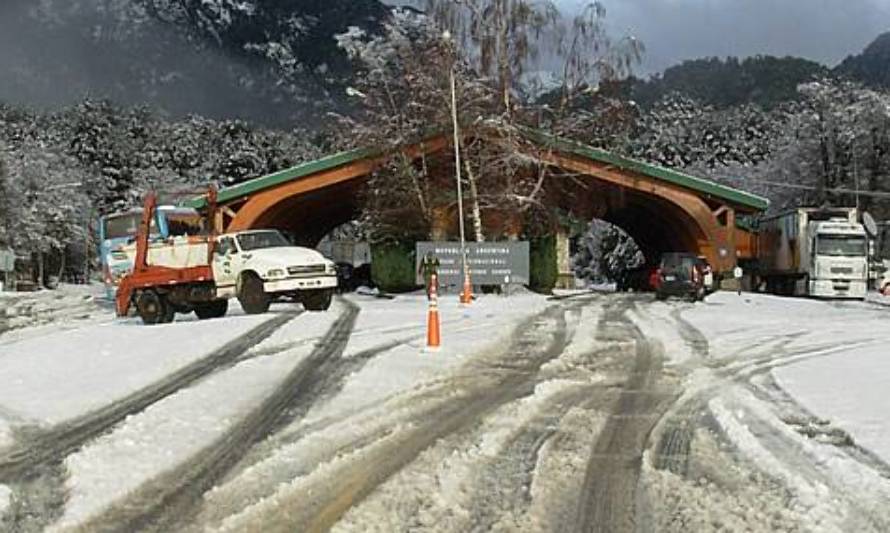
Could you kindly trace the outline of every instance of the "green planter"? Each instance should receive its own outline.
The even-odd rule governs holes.
[[[530,239],[530,282],[529,287],[534,291],[550,295],[558,280],[558,272],[556,242],[556,237],[551,235]]]
[[[383,242],[371,244],[372,261],[371,270],[372,280],[379,289],[385,292],[409,292],[420,288],[415,282],[415,248],[414,243],[394,242]]]

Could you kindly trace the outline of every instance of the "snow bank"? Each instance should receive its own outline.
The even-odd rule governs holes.
[[[267,314],[254,316],[231,316],[215,320],[182,322],[150,327],[143,326],[138,320],[122,320],[55,333],[0,346],[0,411],[7,410],[19,417],[43,424],[55,424],[92,411],[128,395],[205,356],[274,316]]]
[[[890,464],[890,343],[884,345],[859,348],[846,352],[809,360],[774,370],[773,374],[783,389],[789,392],[806,408],[845,430],[852,435],[856,443],[869,449],[881,457],[884,462]],[[888,322],[886,327],[890,330],[890,316]]]
[[[76,327],[83,324],[100,321],[109,322],[113,317],[113,312],[110,302],[105,305],[103,285],[62,285],[57,289],[27,293],[9,292],[0,292],[0,345],[13,341],[44,334],[62,328]]]
[[[310,355],[319,339],[326,333],[342,311],[342,305],[335,303],[330,312],[305,314],[288,324],[250,352],[254,357],[216,374],[153,405],[140,414],[130,417],[113,431],[66,459],[68,503],[64,515],[53,529],[62,529],[82,524],[111,504],[136,490],[144,483],[184,463],[221,437],[278,387],[293,368]],[[291,343],[304,339],[294,348]]]

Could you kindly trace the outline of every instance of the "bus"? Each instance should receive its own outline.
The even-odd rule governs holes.
[[[110,299],[114,299],[119,281],[127,274],[132,271],[134,258],[135,241],[142,216],[142,207],[102,216],[98,222],[98,254],[106,295]],[[151,221],[150,242],[155,242],[177,236],[202,234],[205,230],[203,219],[195,209],[168,205],[157,208],[157,217]]]

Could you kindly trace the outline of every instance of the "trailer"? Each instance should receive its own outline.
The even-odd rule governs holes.
[[[854,208],[799,208],[761,220],[760,225],[758,249],[759,275],[768,292],[787,295],[811,296],[825,298],[865,298],[868,270],[868,242],[866,230],[859,220],[858,210]]]

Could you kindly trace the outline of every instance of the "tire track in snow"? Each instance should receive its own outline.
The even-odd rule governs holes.
[[[557,357],[564,351],[567,340],[565,318],[566,307],[550,308],[528,320],[515,330],[517,336],[492,364],[481,364],[465,368],[463,373],[424,393],[424,397],[434,396],[440,400],[415,412],[395,434],[330,465],[325,475],[308,481],[306,490],[291,491],[252,510],[249,515],[239,517],[239,523],[228,525],[238,530],[319,532],[328,530],[351,508],[359,503],[374,490],[442,437],[467,429],[498,407],[532,393],[538,371],[545,363]]]
[[[15,445],[0,457],[0,480],[6,482],[28,475],[30,470],[41,464],[62,459],[89,441],[105,432],[127,417],[139,413],[149,406],[206,376],[232,363],[245,352],[269,337],[276,331],[300,314],[295,312],[285,312],[263,323],[201,359],[169,375],[165,378],[103,408],[46,430],[37,429],[23,432],[20,444]]]
[[[166,532],[182,529],[189,520],[202,495],[234,467],[253,446],[305,411],[316,401],[318,392],[325,380],[325,375],[342,355],[358,316],[359,307],[345,300],[346,310],[334,323],[312,353],[292,370],[278,388],[263,402],[230,431],[180,467],[147,483],[126,501],[116,504],[84,526],[88,531],[151,531]]]
[[[687,476],[694,432],[699,427],[708,426],[738,453],[737,446],[718,425],[708,423],[709,411],[708,402],[719,395],[729,385],[736,384],[751,392],[756,399],[766,405],[778,405],[806,420],[809,415],[768,377],[773,369],[810,359],[825,357],[857,347],[877,343],[875,339],[862,339],[857,343],[841,342],[813,344],[791,348],[792,343],[803,338],[807,332],[791,332],[786,334],[767,337],[734,351],[730,357],[705,365],[713,372],[711,381],[695,393],[676,403],[663,418],[654,432],[660,439],[653,455],[653,465],[658,469],[668,470],[682,476]],[[890,518],[847,497],[848,490],[819,468],[812,458],[805,455],[797,439],[777,433],[758,415],[746,409],[744,418],[758,442],[777,460],[815,486],[829,487],[854,510],[854,529],[879,531],[887,528]],[[856,446],[839,446],[841,453],[887,477],[888,466]],[[781,480],[774,479],[770,471],[761,471],[768,478],[781,485]],[[749,351],[754,351],[747,360],[740,361],[736,359]],[[755,383],[755,378],[764,378],[768,381],[765,386]],[[741,457],[727,457],[731,462],[739,464]],[[777,415],[776,423],[786,422]],[[747,466],[759,470],[756,463]]]
[[[585,474],[583,488],[578,503],[576,517],[559,529],[565,531],[632,531],[636,523],[636,494],[642,463],[642,457],[652,430],[676,395],[671,392],[644,394],[639,393],[663,385],[661,373],[661,355],[657,347],[648,342],[638,328],[634,326],[625,313],[633,304],[632,300],[624,299],[609,303],[599,325],[602,340],[617,342],[616,349],[622,349],[621,344],[628,343],[633,362],[623,391],[612,408],[608,419],[592,450]]]
[[[0,520],[0,529],[25,532],[41,530],[61,516],[65,502],[64,484],[67,473],[63,463],[66,456],[107,431],[129,416],[137,414],[153,404],[203,378],[232,364],[248,350],[269,337],[288,322],[298,316],[301,312],[284,312],[254,328],[203,358],[132,394],[106,407],[45,430],[39,429],[20,429],[16,444],[0,456],[0,480],[13,490],[12,505]]]
[[[532,500],[531,489],[542,447],[558,434],[560,422],[569,410],[577,406],[585,406],[598,402],[594,386],[580,385],[558,394],[541,407],[534,417],[516,431],[497,456],[482,467],[478,473],[472,500],[471,519],[473,531],[492,531],[502,519],[517,519],[530,505]]]

